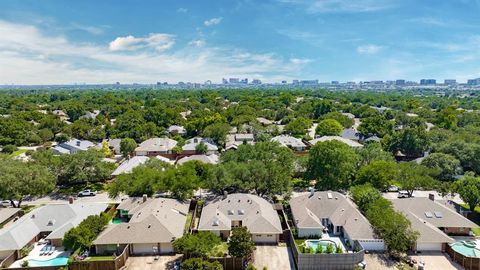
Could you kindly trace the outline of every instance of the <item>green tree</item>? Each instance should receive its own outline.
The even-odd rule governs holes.
[[[91,247],[92,243],[108,224],[111,218],[111,217],[103,213],[99,215],[93,215],[89,216],[78,225],[78,226],[73,228],[66,232],[64,237],[63,242],[64,247],[71,250],[75,250],[79,249],[82,251],[88,250]]]
[[[187,234],[177,239],[173,242],[173,246],[176,252],[184,254],[188,257],[201,257],[206,258],[213,248],[221,243],[220,237],[209,231],[200,231],[196,234]]]
[[[196,145],[195,149],[196,153],[201,154],[206,154],[208,152],[208,148],[206,144],[202,141],[200,143]]]
[[[319,122],[319,123],[316,129],[316,134],[319,136],[336,136],[340,134],[343,130],[343,126],[337,121],[333,119],[326,119]]]
[[[371,204],[378,200],[382,198],[382,195],[380,191],[369,184],[365,184],[363,185],[353,186],[350,188],[350,192],[354,200],[359,207],[362,212],[364,212],[368,209]]]
[[[61,155],[59,165],[55,170],[58,172],[58,180],[59,184],[77,184],[82,183],[104,181],[110,178],[115,166],[109,162],[103,161],[104,155],[100,152],[94,149],[90,149],[86,151],[81,151],[74,154],[66,155]]]
[[[203,132],[203,136],[209,138],[213,139],[215,143],[221,146],[225,145],[227,135],[231,128],[229,124],[223,123],[215,123],[205,127],[205,128]]]
[[[19,149],[14,145],[10,144],[9,145],[5,145],[2,150],[2,152],[7,154],[11,154]]]
[[[201,258],[189,258],[191,259],[187,259],[181,263],[180,268],[183,270],[223,270],[223,267],[218,261],[210,262]]]
[[[420,128],[407,128],[395,133],[387,140],[387,144],[390,151],[395,153],[399,151],[409,157],[418,157],[423,156],[424,152],[429,148],[430,141],[425,130]]]
[[[228,243],[228,250],[230,255],[234,257],[245,257],[251,254],[255,250],[255,245],[253,241],[250,233],[246,227],[238,227],[232,229],[230,239]]]
[[[130,157],[128,156],[132,155],[137,147],[137,143],[133,139],[129,138],[125,138],[121,140],[120,145],[120,151],[125,158]]]
[[[361,184],[369,183],[376,188],[381,189],[385,189],[389,187],[392,182],[396,180],[397,174],[397,170],[396,163],[392,161],[375,160],[377,161],[373,161],[359,169],[356,176],[356,183]]]
[[[307,129],[311,127],[312,125],[312,120],[301,117],[299,117],[295,119],[286,124],[284,129],[286,133],[290,134],[294,136],[299,137],[306,135],[307,131]]]
[[[414,162],[405,162],[398,164],[398,168],[397,181],[403,189],[407,191],[410,197],[413,195],[413,191],[420,188],[428,189],[432,188],[436,185],[436,181],[434,180],[433,176],[437,176],[438,172],[421,165]]]
[[[455,190],[460,196],[462,200],[468,204],[470,211],[474,211],[475,207],[480,204],[480,178],[476,177],[472,173],[467,173],[463,178],[455,182]]]
[[[325,190],[335,190],[344,187],[348,187],[354,175],[359,158],[354,149],[343,143],[335,140],[332,141],[320,142],[315,145],[310,149],[309,156],[307,163],[306,178],[312,180],[318,180],[317,186]]]
[[[51,191],[52,191],[55,186],[55,178],[47,168],[38,164],[27,162],[28,163],[8,158],[0,158],[0,196],[1,198],[10,200],[13,207],[20,207],[23,200],[28,196],[38,196],[45,195]],[[13,203],[18,200],[17,204]]]
[[[447,181],[454,180],[454,176],[461,173],[460,161],[451,155],[442,153],[433,153],[428,156],[422,160],[421,164],[429,168],[439,171],[438,178],[443,181]]]
[[[319,119],[323,120],[328,119],[333,119],[337,121],[345,128],[350,128],[354,124],[354,120],[351,118],[338,112],[331,112],[321,116]]]
[[[367,135],[370,134],[375,134],[381,137],[391,133],[393,128],[394,123],[386,119],[381,115],[374,115],[376,116],[372,116],[365,118],[363,118],[361,123],[359,127],[358,126],[358,131],[362,133]]]
[[[385,151],[383,149],[380,143],[375,142],[372,142],[365,144],[365,146],[358,149],[357,151],[360,157],[360,161],[359,165],[362,166],[376,160],[390,161],[394,161],[394,158],[391,152]]]

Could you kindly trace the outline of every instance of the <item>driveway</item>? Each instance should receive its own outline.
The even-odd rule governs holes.
[[[289,250],[287,246],[277,246],[261,245],[257,245],[254,253],[255,261],[254,265],[259,269],[266,267],[273,270],[288,270],[295,269],[293,256]]]
[[[463,269],[461,266],[451,260],[449,256],[440,252],[424,252],[414,256],[409,256],[413,258],[418,262],[421,261],[425,262],[425,270],[459,270]],[[393,261],[388,259],[385,255],[381,254],[365,254],[365,261],[367,265],[366,269],[379,270],[392,270],[397,269]]]
[[[171,256],[159,256],[158,260],[153,259],[156,257],[152,256],[129,257],[126,264],[126,269],[129,270],[169,270],[173,269],[174,263],[175,261],[180,259],[183,255],[175,255]]]

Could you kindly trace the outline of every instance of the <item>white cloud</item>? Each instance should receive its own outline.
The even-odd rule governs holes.
[[[178,8],[177,11],[179,13],[187,13],[188,11],[188,9],[186,8],[180,7],[182,8]]]
[[[376,45],[372,44],[367,44],[369,45],[365,45],[359,46],[357,47],[357,51],[359,54],[372,55],[373,55],[379,52],[383,47],[381,46]]]
[[[370,12],[382,10],[390,8],[394,6],[394,0],[314,0],[316,1],[308,0],[277,0],[281,3],[292,5],[299,5],[305,8],[308,13],[336,13],[345,12],[349,13],[364,12]]]
[[[204,41],[206,40],[200,39],[196,40],[193,40],[189,42],[189,46],[190,45],[198,47],[202,47],[205,46],[206,42]]]
[[[292,58],[291,57],[290,62],[296,65],[304,65],[312,62],[312,60],[311,59],[303,58]]]
[[[153,48],[158,51],[164,51],[171,48],[175,44],[174,36],[169,34],[157,33],[153,33],[148,36],[142,38],[138,38],[131,35],[123,37],[118,37],[109,44],[109,50],[114,51],[135,50],[145,48]]]
[[[210,47],[206,46],[200,47],[188,45],[168,51],[164,49],[168,43],[156,33],[143,38],[131,37],[123,37],[114,41],[112,50],[104,44],[82,43],[73,42],[65,37],[48,35],[31,25],[18,24],[0,20],[0,84],[44,84],[93,83],[112,83],[118,81],[125,83],[153,83],[159,80],[167,80],[171,82],[183,81],[202,82],[208,79],[216,81],[223,77],[232,76],[258,78],[264,81],[269,81],[281,79],[291,79],[299,74],[302,68],[301,61],[293,60],[299,64],[293,64],[291,60],[273,53],[255,53],[235,48]],[[146,48],[132,50],[131,48]]]
[[[216,17],[218,18],[214,18],[204,21],[204,25],[207,26],[212,26],[220,24],[223,19],[222,17]]]

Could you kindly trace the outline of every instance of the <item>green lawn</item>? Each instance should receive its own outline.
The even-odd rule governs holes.
[[[305,241],[305,239],[295,239],[295,242],[297,246],[298,246],[302,245]]]
[[[467,205],[469,204],[461,204],[460,206],[467,210],[470,210],[469,206]],[[480,206],[476,206],[474,210],[475,212],[480,213]]]
[[[22,154],[27,152],[29,150],[23,149],[19,149],[10,154],[10,158],[11,157],[13,158],[18,156]]]
[[[191,221],[192,217],[192,213],[190,211],[187,215],[186,221],[184,229],[184,230],[186,233],[189,228]]]
[[[223,254],[228,254],[228,246],[227,242],[222,242],[222,243],[216,246],[212,249],[208,255],[210,256],[217,257],[222,257],[225,255]]]
[[[95,256],[89,257],[85,260],[90,261],[108,261],[113,260],[113,256],[111,255],[109,256]]]
[[[472,232],[473,232],[475,236],[480,236],[480,228],[472,228]]]

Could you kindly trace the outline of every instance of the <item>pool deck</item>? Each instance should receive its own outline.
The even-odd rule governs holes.
[[[328,234],[324,234],[323,233],[322,238],[316,239],[305,239],[308,240],[330,240],[334,242],[342,248],[344,253],[348,252],[341,238],[337,236],[332,236]]]
[[[67,257],[69,256],[69,252],[65,251],[63,247],[55,247],[55,251],[50,255],[40,255],[41,251],[41,249],[47,245],[48,244],[41,244],[35,243],[34,246],[33,250],[25,257],[21,259],[14,262],[9,268],[17,268],[21,267],[23,261],[28,260],[32,260],[45,261],[53,259],[59,257]]]

